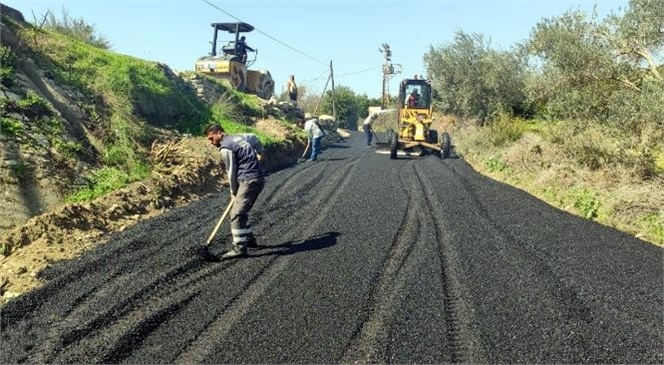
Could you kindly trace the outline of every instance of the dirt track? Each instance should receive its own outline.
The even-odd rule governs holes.
[[[306,163],[271,174],[252,216],[261,246],[248,259],[206,264],[193,252],[205,241],[229,198],[226,194],[196,202],[117,234],[109,244],[86,253],[79,259],[55,265],[42,274],[49,284],[6,305],[1,312],[0,363],[352,363],[357,362],[404,363],[481,362],[500,363],[664,363],[664,278],[661,248],[555,209],[518,190],[480,176],[460,159],[441,160],[435,156],[394,161],[363,147],[360,134],[349,141],[325,150],[319,163]],[[231,239],[225,223],[216,250]]]

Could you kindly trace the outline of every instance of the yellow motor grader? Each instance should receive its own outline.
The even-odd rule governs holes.
[[[450,154],[451,143],[449,134],[445,132],[440,133],[431,128],[432,120],[432,87],[428,80],[417,78],[413,79],[404,79],[400,84],[397,105],[397,123],[396,130],[391,128],[387,132],[388,141],[385,147],[389,147],[390,159],[397,159],[398,155],[421,156],[428,152],[435,152],[442,158],[448,158]]]
[[[243,38],[239,34],[253,31],[254,27],[247,23],[241,22],[231,22],[229,23],[212,23],[213,33],[212,49],[210,54],[199,58],[195,64],[195,72],[202,73],[220,79],[228,80],[234,89],[244,92],[254,94],[264,99],[269,99],[274,93],[274,81],[268,70],[247,70],[255,62],[257,52],[244,44]],[[221,54],[217,52],[218,35],[219,31],[234,34],[234,38],[221,47]],[[253,59],[249,60],[246,51],[253,52]]]

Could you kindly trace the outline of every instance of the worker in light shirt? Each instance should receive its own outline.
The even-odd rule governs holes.
[[[325,135],[323,129],[320,125],[317,118],[313,118],[306,121],[304,127],[304,131],[308,134],[309,143],[311,147],[311,153],[310,158],[307,160],[311,162],[317,161],[317,157],[319,153],[320,149],[321,140]]]

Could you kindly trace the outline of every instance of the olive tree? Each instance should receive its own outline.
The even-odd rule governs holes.
[[[536,25],[527,44],[532,68],[535,74],[528,82],[528,95],[533,103],[545,106],[546,111],[555,117],[590,119],[617,123],[631,130],[640,130],[644,120],[661,120],[661,105],[650,105],[644,100],[655,100],[664,98],[661,72],[659,68],[664,37],[658,30],[664,21],[664,2],[657,0],[631,0],[624,14],[613,14],[601,20],[595,12],[589,14],[576,10],[569,10],[561,16],[544,19]],[[636,114],[633,105],[649,106]]]
[[[427,72],[437,95],[437,105],[444,113],[451,113],[464,117],[475,118],[484,122],[502,112],[512,114],[522,114],[526,112],[524,85],[527,74],[524,60],[517,51],[500,51],[492,49],[488,40],[481,34],[456,31],[453,43],[430,48],[423,58]]]
[[[334,108],[336,111],[336,118],[339,125],[341,127],[352,129],[356,129],[357,124],[357,120],[360,116],[362,107],[359,103],[356,93],[348,86],[340,85],[335,88],[334,99]],[[323,113],[332,115],[333,111],[333,99],[332,90],[327,90],[322,101],[322,109]]]

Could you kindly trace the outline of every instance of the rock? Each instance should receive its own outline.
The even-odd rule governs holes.
[[[117,204],[113,204],[112,206],[107,209],[105,213],[109,215],[112,215],[119,210],[120,210],[120,206]]]
[[[10,91],[5,91],[5,94],[7,98],[15,102],[21,100],[21,96],[18,95]]]
[[[5,300],[13,298],[15,298],[21,295],[21,293],[8,291],[4,293],[3,297]]]
[[[9,117],[17,121],[22,122],[24,120],[24,116],[21,114],[14,112],[8,114]]]
[[[29,82],[29,79],[24,75],[20,73],[16,73],[15,75],[18,80],[26,83]]]

